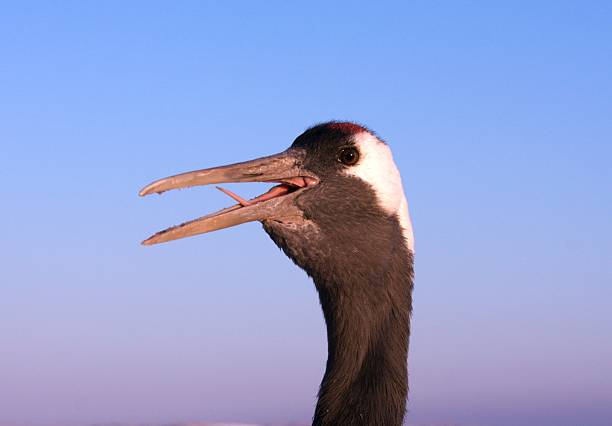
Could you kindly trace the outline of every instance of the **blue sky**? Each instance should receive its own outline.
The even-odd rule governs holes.
[[[2,179],[0,301],[0,426],[82,425],[110,421],[127,422],[205,420],[268,422],[309,420],[326,357],[324,325],[313,286],[255,224],[153,248],[143,248],[137,243],[154,231],[225,206],[227,198],[209,187],[140,200],[136,192],[152,179],[187,170],[257,157],[285,149],[308,125],[331,119],[350,119],[369,125],[390,143],[403,176],[416,232],[417,272],[411,353],[411,425],[454,424],[469,426],[603,426],[612,423],[612,268],[612,80],[612,4],[602,1],[543,1],[533,2],[310,2],[299,5],[287,2],[15,2],[3,5],[0,22],[0,175]],[[263,187],[247,184],[240,194],[256,194]]]

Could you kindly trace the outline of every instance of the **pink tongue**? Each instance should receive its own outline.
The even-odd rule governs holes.
[[[319,182],[315,179],[310,177],[295,177],[287,179],[282,181],[284,182],[297,187],[300,188],[309,187],[307,186],[312,186],[318,183]]]
[[[290,188],[286,185],[280,185],[272,188],[266,193],[248,201],[239,196],[231,191],[218,186],[216,188],[232,198],[244,207],[248,206],[275,198],[284,195],[288,193]]]

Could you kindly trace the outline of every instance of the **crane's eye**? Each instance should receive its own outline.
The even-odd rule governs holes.
[[[359,159],[359,151],[353,147],[348,147],[350,148],[345,148],[340,151],[338,160],[342,163],[349,166],[355,165]]]

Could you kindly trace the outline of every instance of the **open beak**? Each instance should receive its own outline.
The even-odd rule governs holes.
[[[160,194],[170,190],[213,184],[240,182],[263,182],[280,183],[268,192],[252,200],[244,200],[230,191],[217,187],[223,192],[236,200],[238,204],[214,213],[159,232],[143,242],[144,245],[152,245],[227,228],[248,222],[272,220],[288,222],[301,219],[301,212],[295,205],[294,201],[296,196],[308,187],[318,184],[319,180],[316,176],[302,168],[305,152],[301,149],[291,148],[279,154],[241,163],[189,172],[161,179],[152,183],[141,190],[139,195],[144,196],[154,193]]]

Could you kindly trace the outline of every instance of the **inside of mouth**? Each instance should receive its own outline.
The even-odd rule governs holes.
[[[237,202],[243,207],[249,206],[275,198],[277,198],[288,194],[294,192],[300,188],[298,187],[283,183],[272,188],[267,192],[257,197],[250,200],[246,200],[235,193],[227,189],[217,186],[216,188],[233,199]]]
[[[241,207],[245,207],[263,202],[290,194],[300,189],[315,185],[319,182],[315,179],[310,177],[292,177],[279,182],[281,183],[273,187],[267,192],[255,198],[248,200],[241,197],[235,193],[227,189],[217,186],[216,188],[237,202],[238,202]]]

